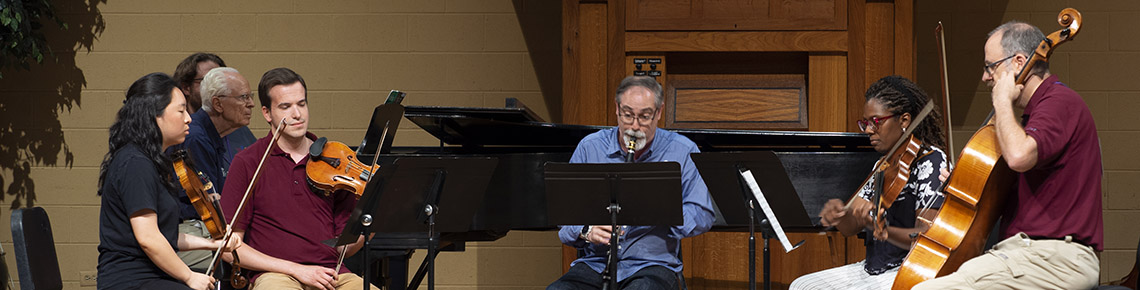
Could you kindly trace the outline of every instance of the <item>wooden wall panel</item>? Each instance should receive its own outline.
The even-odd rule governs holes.
[[[900,75],[914,81],[916,76],[916,49],[915,36],[913,32],[914,28],[914,5],[913,0],[899,0],[893,2],[893,19],[894,53],[893,57],[894,63],[894,74]]]
[[[625,39],[627,47],[632,51],[672,51],[676,52],[689,51],[747,51],[751,52],[760,51],[833,51],[839,52],[847,50],[847,33],[838,31],[748,31],[726,32],[677,32],[669,31],[667,32],[628,32]]]
[[[695,0],[626,0],[628,8],[626,12],[626,29],[632,31],[659,30],[693,30],[716,31],[747,30],[842,30],[847,28],[847,0],[828,0],[796,1],[774,0],[731,1]]]
[[[802,130],[807,128],[807,113],[806,90],[803,75],[688,75],[674,74],[670,77],[664,93],[666,101],[665,126],[671,128],[709,128],[766,130],[781,129]]]
[[[567,20],[563,41],[565,46],[564,61],[564,74],[563,122],[575,124],[607,125],[607,113],[612,111],[601,110],[597,108],[606,108],[611,101],[606,98],[609,79],[608,75],[595,72],[607,71],[609,67],[609,51],[607,34],[610,29],[607,25],[608,7],[603,3],[579,3],[573,0],[566,0],[564,6],[563,18]]]
[[[814,131],[840,132],[845,130],[845,124],[847,120],[847,103],[843,97],[847,95],[847,63],[846,56],[838,54],[811,54],[809,58],[808,94],[809,110],[808,108],[809,130]]]
[[[748,234],[740,232],[710,232],[700,236],[683,240],[682,245],[691,244],[691,253],[686,254],[684,262],[686,270],[691,271],[691,276],[685,276],[690,289],[746,289],[748,280]],[[785,289],[797,277],[813,272],[846,264],[844,254],[852,240],[859,242],[862,249],[860,238],[845,237],[836,232],[818,233],[805,233],[793,232],[788,234],[788,239],[794,243],[802,240],[805,244],[791,252],[787,253],[776,239],[770,241],[771,276],[774,289]],[[756,238],[756,279],[759,286],[763,284],[763,238],[757,233]]]
[[[864,100],[863,93],[867,87],[865,84],[865,71],[859,68],[865,67],[867,62],[865,42],[867,33],[865,20],[866,4],[864,1],[851,1],[849,8],[849,39],[848,62],[848,76],[847,85],[848,89],[847,98],[847,109],[848,121],[845,127],[847,132],[860,132],[855,122],[859,118],[861,118]]]
[[[603,96],[606,100],[607,108],[606,112],[616,112],[617,109],[616,104],[613,100],[613,95],[620,83],[620,81],[626,77],[624,60],[628,51],[625,46],[623,39],[625,38],[626,31],[625,26],[625,18],[626,0],[607,0],[607,5],[609,9],[606,14],[606,22],[609,26],[615,28],[607,30],[607,58],[609,61],[606,72],[609,82],[605,88],[606,92]],[[607,125],[617,125],[617,118],[616,113],[607,113]]]

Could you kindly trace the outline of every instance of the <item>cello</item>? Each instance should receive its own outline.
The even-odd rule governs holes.
[[[981,254],[987,238],[993,227],[1016,180],[1016,173],[1008,167],[1001,155],[991,111],[990,116],[966,144],[954,170],[944,183],[942,190],[945,200],[942,208],[928,230],[918,236],[909,254],[900,267],[892,289],[909,289],[921,282],[952,273],[966,261]],[[1080,12],[1067,7],[1058,14],[1058,23],[1064,28],[1050,34],[1040,43],[1032,56],[1016,78],[1017,85],[1025,83],[1034,64],[1047,61],[1053,49],[1074,37],[1079,31],[1082,22]]]

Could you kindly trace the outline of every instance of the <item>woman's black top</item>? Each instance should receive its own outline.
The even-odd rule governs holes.
[[[155,265],[142,250],[134,235],[130,221],[131,215],[142,210],[153,210],[157,215],[158,228],[172,248],[177,251],[177,244],[179,217],[179,207],[173,194],[164,184],[163,178],[153,162],[134,144],[130,144],[116,151],[112,161],[107,170],[101,190],[102,196],[100,215],[100,237],[98,265],[98,289],[132,289],[145,282],[157,279],[175,280]]]

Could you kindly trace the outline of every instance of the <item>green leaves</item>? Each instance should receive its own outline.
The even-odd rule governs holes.
[[[43,63],[45,52],[51,56],[52,52],[42,31],[43,26],[41,20],[50,19],[56,22],[62,29],[67,29],[67,25],[55,16],[54,10],[49,0],[0,0],[0,71],[10,66],[16,66],[25,70],[30,70],[30,62]],[[0,74],[1,79],[4,74]]]

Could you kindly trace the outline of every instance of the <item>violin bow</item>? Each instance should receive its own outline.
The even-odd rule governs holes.
[[[369,176],[369,180],[374,177],[377,172],[376,168],[378,167],[376,163],[386,138],[387,133],[389,129],[389,122],[386,121],[383,130],[381,134],[381,138],[374,153],[371,171],[371,173]],[[347,251],[347,245],[342,246],[339,254],[338,261],[335,268],[335,273],[339,273],[339,270],[342,265],[344,259]],[[369,237],[365,237],[366,239]]]
[[[237,220],[243,210],[255,184],[259,177],[265,161],[274,144],[278,141],[283,130],[286,124],[286,118],[282,118],[277,129],[274,133],[273,137],[262,156],[251,180],[235,213],[233,220]],[[222,239],[223,243],[215,252],[206,273],[208,276],[212,276],[214,268],[222,251],[226,248],[229,240],[233,233],[233,222],[231,221],[227,226],[226,232]]]

